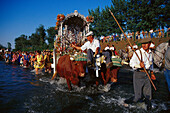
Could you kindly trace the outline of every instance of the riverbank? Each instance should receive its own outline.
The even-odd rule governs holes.
[[[114,45],[115,46],[117,51],[121,50],[119,49],[124,49],[125,51],[126,45],[129,43],[125,40],[121,41],[119,41],[113,42],[109,41],[111,42],[106,42],[104,43],[100,42],[101,48],[102,51],[107,45],[111,46]],[[155,48],[156,47],[160,44],[164,42],[168,42],[168,41],[170,38],[170,37],[165,37],[161,38],[152,38],[152,40],[155,44]],[[130,40],[131,44],[136,43],[138,46],[139,47],[142,45],[138,43],[139,41],[144,40],[146,39],[139,39],[137,40]]]

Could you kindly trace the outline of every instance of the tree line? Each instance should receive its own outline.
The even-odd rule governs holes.
[[[168,0],[111,0],[112,3],[111,6],[105,6],[104,10],[99,8],[101,7],[97,7],[96,9],[92,10],[89,9],[89,15],[94,17],[94,21],[90,25],[90,30],[94,31],[95,36],[107,36],[113,34],[111,33],[116,33],[121,34],[121,32],[117,24],[111,15],[109,11],[109,9],[111,10],[118,21],[120,25],[125,32],[134,32],[144,30],[150,31],[148,30],[153,29],[162,28],[166,27],[169,28],[170,22],[169,18],[170,16],[169,9],[170,5],[170,1]],[[29,51],[42,50],[49,49],[53,49],[55,34],[57,34],[57,30],[55,30],[55,27],[51,27],[46,30],[45,29],[43,25],[41,25],[36,29],[35,33],[32,33],[31,36],[27,36],[23,34],[15,39],[15,50]]]
[[[57,34],[57,30],[55,30],[55,27],[49,27],[46,31],[43,25],[41,25],[37,28],[36,29],[35,33],[32,33],[31,36],[27,36],[23,34],[16,38],[15,41],[15,50],[18,51],[16,50],[27,51],[43,50],[48,49],[53,49],[54,47],[53,48],[55,36]]]
[[[89,10],[89,15],[93,16],[94,17],[94,21],[90,26],[90,30],[94,31],[94,34],[97,36],[107,36],[113,34],[111,33],[116,33],[120,34],[121,32],[117,24],[111,15],[109,11],[109,9],[111,10],[121,26],[125,32],[133,32],[145,30],[148,31],[151,29],[163,28],[165,27],[169,28],[170,22],[169,18],[170,16],[169,9],[170,5],[170,1],[168,0],[111,0],[112,3],[110,7],[106,5],[104,9],[100,9],[99,7],[93,10]]]

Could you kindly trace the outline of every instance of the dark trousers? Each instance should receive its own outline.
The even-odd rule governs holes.
[[[146,99],[147,99],[151,100],[152,96],[151,88],[151,84],[148,77],[145,72],[134,71],[133,77],[133,81],[134,91],[135,96],[133,101],[136,102],[142,98],[143,95]]]
[[[111,63],[111,55],[109,51],[106,51],[101,53],[106,57],[106,63],[107,65],[110,61]]]
[[[94,59],[93,58],[94,52],[90,49],[88,49],[87,54],[87,61],[89,61],[93,62]],[[111,56],[110,52],[106,51],[104,52],[102,52],[102,56],[103,54],[106,58],[106,64],[110,62],[111,62]]]
[[[88,49],[87,52],[87,61],[89,61],[93,62],[93,58],[94,52],[90,49]]]
[[[165,68],[164,73],[165,78],[167,82],[169,91],[170,93],[170,70],[169,70]]]

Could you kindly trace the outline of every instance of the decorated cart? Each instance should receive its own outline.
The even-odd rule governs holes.
[[[56,34],[56,39],[54,45],[53,63],[52,66],[54,69],[54,73],[56,69],[57,59],[57,55],[61,55],[66,54],[70,51],[69,50],[68,48],[71,48],[68,46],[72,43],[79,45],[83,44],[85,40],[85,34],[89,32],[89,26],[92,21],[93,23],[93,17],[91,16],[84,17],[86,16],[80,14],[76,9],[74,12],[74,13],[69,14],[66,16],[65,16],[62,14],[58,14],[57,17],[56,21],[57,20],[56,24],[55,29],[58,30],[58,34]]]

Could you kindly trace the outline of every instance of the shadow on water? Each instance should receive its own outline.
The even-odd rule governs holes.
[[[113,84],[108,84],[105,86],[100,85],[97,88],[95,85],[88,87],[84,87],[86,86],[81,87],[73,86],[73,90],[71,91],[68,90],[67,85],[65,79],[57,77],[55,80],[51,80],[52,74],[48,74],[44,73],[39,75],[34,75],[36,74],[30,72],[30,69],[24,69],[17,65],[11,65],[13,64],[8,65],[0,61],[0,112],[4,113],[6,112],[11,113],[18,112],[16,113],[22,112],[26,112],[30,113],[34,112],[47,113],[47,112],[52,113],[97,113],[95,112],[101,113],[132,112],[166,112],[170,107],[168,107],[169,101],[168,95],[168,90],[166,86],[165,79],[162,73],[156,73],[157,80],[154,82],[157,88],[157,92],[153,90],[153,101],[152,99],[153,108],[151,111],[147,111],[145,103],[132,104],[127,107],[124,106],[123,101],[128,98],[133,96],[133,83],[132,76],[133,72],[128,68],[121,68],[118,74],[118,82]]]

